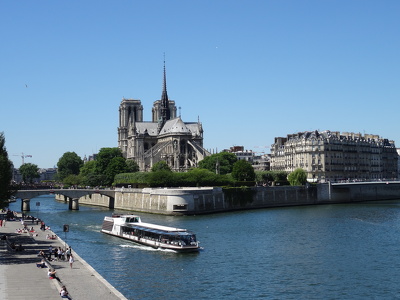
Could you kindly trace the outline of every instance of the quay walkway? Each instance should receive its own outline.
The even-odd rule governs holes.
[[[33,223],[29,220],[25,220],[28,228],[33,227],[35,232],[31,233],[17,233],[16,230],[23,227],[19,218],[15,221],[6,221],[0,229],[0,251],[0,299],[11,300],[20,300],[39,299],[43,300],[52,299],[62,299],[59,293],[62,285],[65,285],[71,298],[75,300],[97,299],[114,300],[127,299],[98,273],[72,249],[72,253],[75,260],[71,269],[68,261],[46,261],[47,268],[38,268],[36,264],[41,262],[42,258],[38,256],[39,251],[43,250],[47,253],[50,245],[54,248],[65,247],[65,242],[59,238],[54,240],[46,239],[47,234],[53,235],[54,233],[50,230],[40,231],[40,224]],[[56,273],[60,280],[60,283],[55,279],[49,279],[47,273],[49,267],[55,269]],[[22,251],[16,251],[11,249],[10,244],[14,242],[17,247],[21,244],[23,249]],[[3,238],[7,235],[7,241]]]

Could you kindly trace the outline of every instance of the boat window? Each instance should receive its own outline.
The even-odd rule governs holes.
[[[130,217],[132,218],[127,218],[127,222],[131,223],[135,223],[139,222],[138,217]]]

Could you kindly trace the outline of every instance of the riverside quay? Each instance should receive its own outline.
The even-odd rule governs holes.
[[[181,188],[146,188],[142,189],[128,188],[118,188],[111,190],[76,190],[68,189],[52,190],[56,200],[69,202],[69,209],[79,210],[79,204],[98,206],[117,209],[171,215],[185,215],[206,214],[237,210],[290,206],[323,204],[346,203],[400,199],[400,181],[386,181],[381,182],[325,183],[320,183],[313,186],[289,186],[238,188],[203,187]],[[21,204],[21,210],[30,211],[30,199],[36,197],[40,194],[49,194],[49,190],[35,190],[33,191],[18,191],[17,197],[22,199]]]

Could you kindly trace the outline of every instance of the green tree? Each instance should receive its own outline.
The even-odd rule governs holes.
[[[95,173],[95,168],[96,162],[93,160],[87,162],[80,168],[81,184],[82,184],[86,186],[97,186],[98,184],[96,180],[97,177]]]
[[[139,171],[140,170],[139,166],[135,160],[131,159],[127,159],[126,162],[128,168],[128,172],[134,173]]]
[[[206,157],[201,161],[199,163],[199,168],[204,169],[206,169],[212,172],[222,174],[220,175],[231,173],[233,168],[234,163],[238,160],[235,154],[228,152],[219,152],[221,153],[214,154]]]
[[[39,170],[38,166],[36,164],[28,163],[24,163],[24,164],[20,166],[19,170],[25,183],[33,183],[33,180],[36,178],[40,178],[40,176],[38,172]]]
[[[160,161],[156,163],[152,166],[151,171],[154,172],[161,171],[165,171],[172,172],[171,169],[165,161]]]
[[[114,183],[119,186],[133,185],[136,186],[148,186],[148,181],[149,183],[148,177],[151,172],[136,172],[134,173],[123,173],[117,174],[114,178]]]
[[[13,192],[11,185],[12,177],[12,172],[13,166],[11,162],[8,157],[8,153],[5,146],[5,137],[3,132],[0,132],[0,208],[4,208],[7,203],[6,201],[12,196]]]
[[[96,162],[93,160],[92,160],[82,164],[84,165],[80,168],[80,172],[79,174],[83,176],[87,176],[95,173],[95,168]]]
[[[148,178],[150,187],[170,187],[175,186],[174,182],[174,172],[166,170],[157,170],[159,171],[154,171],[150,172]]]
[[[304,169],[298,168],[289,174],[287,178],[291,186],[297,186],[304,185],[307,181],[307,174]]]
[[[112,159],[116,157],[119,157],[124,158],[120,149],[116,147],[113,148],[101,148],[95,160],[96,162],[95,171],[96,175],[100,175],[105,174],[105,172],[108,166]]]
[[[233,164],[232,176],[235,180],[240,181],[254,181],[255,179],[255,173],[254,169],[250,163],[248,161],[244,160],[239,160]]]
[[[80,175],[71,174],[64,178],[63,183],[69,186],[77,186],[81,185],[82,181],[82,179]]]
[[[78,175],[80,171],[80,169],[83,165],[83,160],[74,152],[67,152],[63,154],[63,155],[59,160],[57,164],[58,170],[57,170],[59,177],[60,180],[64,180],[67,176],[72,175]]]
[[[122,157],[115,157],[113,158],[112,158],[107,166],[105,171],[104,174],[106,177],[106,185],[112,185],[115,175],[119,174],[120,173],[124,173],[128,172],[128,166],[127,168],[126,160]]]
[[[218,175],[211,171],[206,169],[205,169],[196,168],[191,170],[184,174],[186,178],[185,179],[187,182],[189,186],[198,186],[211,185],[216,179]]]

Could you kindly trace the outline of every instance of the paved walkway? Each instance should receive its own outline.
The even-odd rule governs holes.
[[[116,299],[127,299],[101,276],[74,251],[72,251],[75,261],[71,270],[68,261],[49,261],[48,266],[55,269],[61,282],[59,282],[55,279],[48,279],[47,273],[49,268],[39,268],[35,265],[41,261],[41,257],[37,256],[40,250],[47,251],[50,245],[54,247],[65,247],[65,243],[61,239],[51,240],[46,238],[47,234],[55,234],[49,230],[44,231],[40,230],[40,225],[32,224],[32,221],[25,221],[29,229],[32,225],[35,231],[33,234],[27,233],[16,233],[16,229],[24,227],[19,220],[17,221],[7,221],[4,227],[0,227],[0,237],[6,235],[8,238],[8,242],[2,238],[0,241],[0,299],[13,300],[20,300],[39,299],[43,300],[52,299],[61,299],[59,292],[62,285],[65,285],[72,299],[76,300],[97,299],[113,300]],[[9,246],[13,241],[17,247],[20,243],[24,250],[22,251],[11,251]]]

